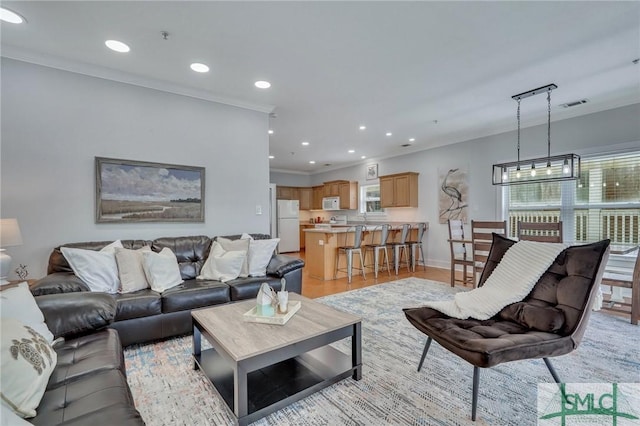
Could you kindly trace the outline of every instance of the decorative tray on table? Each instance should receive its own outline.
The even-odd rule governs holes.
[[[288,304],[288,310],[286,314],[282,314],[277,312],[272,316],[263,316],[257,314],[257,307],[255,306],[243,315],[244,321],[249,322],[263,323],[267,324],[282,325],[286,324],[293,315],[300,309],[301,305],[301,301],[290,301]]]

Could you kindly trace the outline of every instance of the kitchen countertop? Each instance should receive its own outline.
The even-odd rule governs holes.
[[[321,233],[330,233],[332,234],[349,232],[349,228],[358,225],[364,225],[370,229],[371,231],[375,226],[379,226],[385,224],[390,224],[393,230],[397,230],[401,229],[404,224],[408,223],[414,227],[418,223],[422,222],[371,222],[369,221],[365,223],[363,222],[352,222],[345,225],[341,224],[330,224],[330,228],[325,227],[321,228],[312,228],[304,229],[304,232]],[[427,225],[427,229],[430,227],[427,221]],[[323,223],[324,226],[329,224]]]

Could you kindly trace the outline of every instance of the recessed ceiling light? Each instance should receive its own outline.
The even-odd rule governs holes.
[[[360,126],[359,127],[360,130],[365,130],[366,128],[366,126],[362,125]]]
[[[105,40],[105,45],[110,49],[117,52],[122,53],[126,53],[130,51],[130,50],[129,46],[122,42],[115,40],[107,40],[106,42]]]
[[[363,155],[362,154],[361,159],[365,159],[367,157]]]
[[[355,150],[351,149],[347,151],[349,152],[347,153],[353,154],[351,153],[355,153]]]
[[[268,159],[269,158],[270,159],[274,159],[275,157],[273,155],[269,155]]]
[[[271,134],[269,135],[274,134],[274,131],[270,129],[268,130],[268,134]]]
[[[415,140],[415,138],[411,138],[410,137],[409,142],[414,142]]]
[[[257,88],[263,89],[267,89],[271,87],[271,84],[267,81],[257,81],[254,83]]]
[[[309,142],[308,141],[305,141],[301,142],[301,145],[306,146],[310,145],[309,144]]]
[[[17,13],[3,7],[0,7],[0,20],[10,23],[17,24],[19,24],[27,21],[24,18],[18,14]]]
[[[206,65],[201,63],[192,63],[190,66],[191,69],[196,72],[203,73],[209,72],[210,68]]]
[[[387,136],[392,136],[392,133],[391,132],[387,132],[386,135]]]
[[[310,164],[314,164],[317,163],[313,160],[309,161]]]

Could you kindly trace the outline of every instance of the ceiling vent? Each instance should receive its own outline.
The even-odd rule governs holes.
[[[588,100],[586,99],[582,99],[580,100],[571,102],[559,105],[564,108],[569,108],[584,104],[588,102]]]

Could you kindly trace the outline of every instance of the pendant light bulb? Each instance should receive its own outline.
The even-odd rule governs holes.
[[[563,173],[565,174],[569,174],[570,172],[570,168],[568,162],[569,161],[565,158],[563,165]]]
[[[518,180],[521,176],[520,165],[518,164],[516,171],[516,178],[518,178]]]
[[[546,169],[546,173],[547,175],[551,175],[552,173],[551,164],[549,160],[547,163]]]
[[[504,181],[508,180],[508,174],[507,169],[508,168],[504,167],[502,169],[502,180]]]
[[[531,170],[530,174],[531,174],[532,177],[535,177],[536,175],[535,163],[532,163]]]

